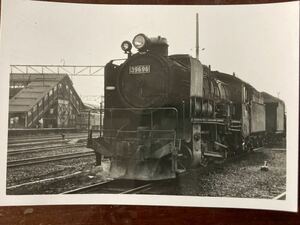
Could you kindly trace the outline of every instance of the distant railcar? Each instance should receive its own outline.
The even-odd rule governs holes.
[[[87,110],[85,111],[81,111],[78,116],[77,119],[76,123],[76,127],[80,129],[93,130],[100,130],[100,126],[101,122],[100,123],[101,117],[99,111],[93,110]]]
[[[261,92],[264,100],[266,112],[266,139],[268,143],[275,142],[285,137],[286,133],[286,123],[285,108],[285,104],[282,100],[271,95],[265,92]]]
[[[231,156],[240,154],[261,146],[266,142],[266,134],[269,130],[272,135],[283,128],[284,104],[281,100],[277,107],[276,130],[270,128],[271,124],[268,117],[269,110],[261,93],[257,91],[254,87],[235,76],[211,70],[210,66],[202,65],[200,61],[188,55],[168,55],[168,45],[166,39],[161,37],[149,38],[143,34],[137,34],[133,40],[133,44],[138,51],[135,55],[131,53],[132,44],[127,40],[120,45],[129,58],[119,65],[113,59],[105,67],[105,101],[103,127],[98,137],[90,131],[88,142],[88,147],[93,148],[96,154],[97,164],[101,163],[101,154],[111,158],[111,176],[130,179],[151,180],[174,178],[176,174],[196,166],[205,166],[210,162],[222,162]]]

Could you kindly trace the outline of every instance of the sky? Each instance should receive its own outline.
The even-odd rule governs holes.
[[[4,13],[2,14],[1,51],[3,57],[7,57],[8,64],[44,64],[105,65],[110,59],[126,57],[120,47],[121,42],[125,40],[131,41],[136,34],[143,33],[150,37],[159,35],[167,38],[169,45],[169,54],[190,54],[195,56],[195,15],[199,12],[200,42],[200,59],[203,64],[210,65],[212,69],[232,74],[234,72],[240,78],[251,84],[259,91],[266,91],[273,95],[281,98],[291,105],[290,96],[298,90],[290,85],[298,83],[299,55],[299,2],[253,5],[215,6],[118,6],[60,3],[39,2],[24,0],[10,0],[4,2]],[[82,96],[103,95],[103,77],[72,77],[76,91]]]

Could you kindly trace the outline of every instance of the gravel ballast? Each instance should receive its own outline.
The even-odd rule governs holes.
[[[272,198],[285,191],[286,187],[286,151],[273,151],[270,149],[265,149],[261,151],[250,153],[237,160],[220,165],[216,165],[203,169],[195,170],[186,175],[180,176],[177,182],[177,188],[176,193],[182,195],[208,196],[221,197],[259,198]],[[264,161],[268,162],[269,171],[262,171],[260,167],[264,165]]]
[[[158,193],[174,195],[200,196],[223,197],[254,198],[261,198],[270,199],[284,192],[286,187],[286,151],[276,151],[269,148],[250,153],[236,159],[232,159],[225,163],[216,165],[212,164],[205,168],[195,169],[179,176],[176,180],[172,181],[172,185],[167,184],[152,193]],[[9,169],[7,181],[8,186],[52,177],[63,176],[77,172],[81,172],[69,178],[40,183],[12,189],[7,191],[7,194],[57,194],[66,191],[109,179],[109,161],[104,161],[102,166],[94,167],[95,163],[95,156],[77,159],[68,160],[54,163],[49,163],[33,166],[21,168]],[[266,160],[268,163],[268,171],[262,171],[261,168]]]
[[[90,169],[94,166],[95,162],[94,156],[90,156],[88,157],[78,158],[59,161],[60,162],[52,162],[40,164],[21,167],[13,168],[9,168],[7,172],[7,187],[11,186],[34,181],[48,178],[53,177],[61,176],[88,169]]]

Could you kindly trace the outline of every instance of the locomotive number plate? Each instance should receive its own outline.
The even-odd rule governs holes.
[[[129,66],[129,74],[145,74],[150,73],[150,65],[133,65]]]

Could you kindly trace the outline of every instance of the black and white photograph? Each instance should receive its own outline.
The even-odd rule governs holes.
[[[252,5],[187,6],[183,5],[103,5],[48,2],[24,0],[2,1],[0,54],[1,90],[1,164],[0,185],[1,205],[71,204],[108,204],[163,205],[267,209],[290,211],[297,211],[298,165],[299,60],[299,2]]]

